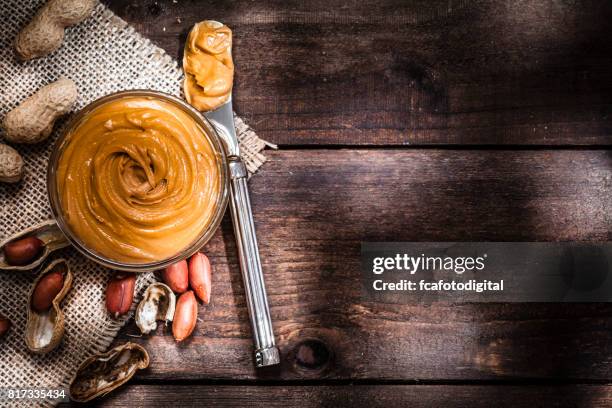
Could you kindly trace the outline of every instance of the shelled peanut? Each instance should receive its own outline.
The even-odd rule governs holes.
[[[189,284],[189,280],[188,265],[186,260],[182,260],[165,268],[162,274],[162,279],[175,293],[179,294],[184,293],[187,289]]]
[[[44,276],[37,284],[33,291],[31,300],[33,309],[38,312],[42,313],[50,309],[53,301],[63,288],[64,282],[64,274],[60,271],[52,271]]]
[[[211,283],[211,266],[208,257],[202,253],[197,252],[187,261],[181,261],[166,268],[162,273],[162,279],[176,294],[181,294],[177,301],[175,313],[172,328],[174,338],[177,342],[181,342],[191,335],[195,327],[197,319],[198,307],[196,296],[205,304],[210,303]]]
[[[125,314],[129,311],[133,301],[134,295],[136,276],[132,273],[126,273],[118,272],[112,276],[107,286],[106,293],[106,309],[115,319]]]
[[[4,246],[4,252],[5,258],[8,264],[18,266],[27,264],[40,255],[44,247],[44,243],[40,239],[35,236],[29,236],[9,243]]]
[[[173,335],[176,341],[179,342],[183,341],[191,335],[195,327],[197,319],[198,309],[197,303],[193,291],[187,291],[180,296],[177,301],[172,327]]]
[[[201,301],[206,304],[210,303],[211,287],[211,266],[208,257],[202,253],[198,252],[191,257],[189,261],[189,285]]]
[[[7,318],[4,316],[0,314],[0,338],[2,338],[9,330],[11,326],[11,321]]]

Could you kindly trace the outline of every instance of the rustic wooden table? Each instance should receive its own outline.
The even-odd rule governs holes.
[[[283,360],[281,367],[257,371],[253,366],[251,335],[230,220],[227,216],[220,231],[205,249],[214,264],[212,305],[202,308],[194,338],[178,347],[166,330],[147,338],[137,338],[134,324],[124,328],[117,342],[137,341],[150,350],[152,365],[124,388],[99,402],[104,406],[152,405],[177,406],[366,406],[370,407],[433,406],[610,406],[612,402],[612,304],[472,304],[412,306],[366,302],[360,292],[359,241],[519,241],[610,240],[612,228],[612,154],[612,3],[603,1],[411,1],[266,1],[105,0],[112,10],[177,59],[191,24],[206,19],[222,20],[233,29],[236,67],[235,109],[263,138],[279,145],[279,151],[266,151],[269,161],[250,183],[254,214],[275,329]]]

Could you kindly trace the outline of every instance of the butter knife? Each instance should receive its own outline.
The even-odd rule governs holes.
[[[255,351],[255,362],[257,367],[274,365],[280,362],[279,350],[276,346],[266,293],[252,213],[247,183],[248,171],[240,156],[240,150],[234,124],[231,96],[229,101],[218,108],[204,113],[205,117],[211,122],[225,143],[228,153],[230,176],[230,206],[237,245],[241,271],[245,289],[248,309],[253,332]]]

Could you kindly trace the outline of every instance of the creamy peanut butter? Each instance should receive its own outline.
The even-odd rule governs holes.
[[[207,111],[215,109],[229,100],[232,91],[234,68],[231,52],[232,44],[232,32],[227,26],[215,21],[203,21],[194,25],[188,36],[185,47],[183,61],[183,68],[185,73],[184,88],[185,97],[190,104],[200,111]]]
[[[175,104],[159,99],[126,96],[106,103],[89,112],[67,136],[68,142],[59,159],[57,171],[57,185],[63,214],[73,233],[90,249],[112,260],[127,263],[144,263],[166,259],[185,249],[201,235],[212,219],[222,183],[220,179],[220,161],[204,131],[193,118]]]

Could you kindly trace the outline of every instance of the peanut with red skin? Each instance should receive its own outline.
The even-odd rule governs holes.
[[[133,301],[136,276],[131,273],[127,273],[117,272],[110,280],[107,286],[106,293],[106,307],[108,312],[115,318],[124,315],[129,311]]]
[[[55,299],[62,289],[64,284],[64,275],[59,271],[53,271],[41,278],[34,289],[31,301],[32,308],[39,313],[43,313],[51,308],[53,300]]]
[[[11,321],[7,318],[2,315],[0,315],[0,338],[2,338],[9,330],[11,326]]]
[[[183,260],[176,263],[165,268],[162,274],[162,279],[174,292],[179,294],[185,292],[188,288],[189,282],[187,261]]]
[[[176,304],[175,314],[174,316],[172,328],[173,335],[176,341],[179,342],[183,341],[191,335],[195,327],[197,319],[197,302],[193,291],[187,291],[180,296]]]
[[[41,252],[45,244],[37,237],[31,236],[10,242],[4,246],[4,253],[6,262],[10,265],[15,265],[19,266],[26,265],[33,261]]]
[[[204,303],[209,305],[211,292],[211,265],[208,257],[204,253],[198,252],[192,256],[189,261],[189,284],[197,296]]]

